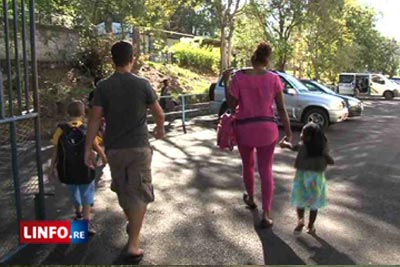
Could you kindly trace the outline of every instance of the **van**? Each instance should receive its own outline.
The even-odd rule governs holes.
[[[272,71],[280,77],[284,85],[284,99],[287,112],[291,121],[297,123],[305,124],[309,122],[313,122],[319,124],[326,129],[330,125],[347,119],[348,115],[348,110],[345,103],[341,98],[331,95],[320,93],[313,93],[308,90],[307,87],[294,77],[283,72]],[[220,116],[228,109],[225,97],[225,87],[221,76],[216,84],[211,86],[210,96],[211,98],[211,110]]]
[[[344,95],[367,96],[382,96],[389,100],[399,96],[400,90],[400,85],[390,80],[381,74],[367,73],[342,73],[339,77],[338,93]]]
[[[400,78],[398,77],[394,77],[390,78],[390,80],[396,82],[398,84],[400,84]]]

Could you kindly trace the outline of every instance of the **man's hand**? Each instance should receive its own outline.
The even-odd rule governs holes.
[[[164,127],[160,127],[156,126],[154,129],[153,133],[156,139],[160,139],[164,138],[165,132]]]
[[[95,154],[93,150],[91,148],[90,150],[86,150],[85,153],[85,165],[91,169],[93,169],[93,171],[96,167]]]

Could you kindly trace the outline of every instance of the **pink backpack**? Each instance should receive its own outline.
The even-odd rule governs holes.
[[[235,123],[235,116],[229,113],[224,113],[221,117],[217,130],[217,144],[221,150],[228,149],[232,151],[235,145],[237,145],[234,131]]]

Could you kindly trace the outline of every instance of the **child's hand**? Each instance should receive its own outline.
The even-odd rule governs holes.
[[[285,148],[292,149],[293,145],[292,147],[292,144],[286,141],[284,141],[280,143],[280,147],[284,149]]]
[[[279,143],[280,147],[283,148],[287,148],[292,149],[293,147],[293,145],[285,139],[287,139],[285,136]]]

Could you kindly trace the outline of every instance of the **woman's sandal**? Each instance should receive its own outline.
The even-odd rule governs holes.
[[[249,195],[245,193],[243,195],[243,200],[249,209],[253,210],[257,208],[257,206],[254,202],[252,203],[249,201],[250,199]]]
[[[143,252],[139,254],[138,255],[128,254],[126,258],[126,261],[132,264],[139,264],[143,258],[144,254]]]
[[[263,229],[271,228],[273,226],[273,222],[272,220],[268,220],[264,218],[260,221],[260,227]]]

